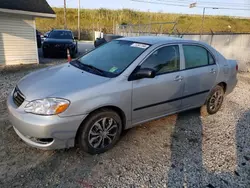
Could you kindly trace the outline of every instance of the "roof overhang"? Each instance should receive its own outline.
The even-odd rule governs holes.
[[[16,14],[27,15],[36,17],[49,18],[56,18],[56,14],[41,13],[37,12],[24,11],[20,10],[6,9],[0,8],[0,12],[7,13]]]

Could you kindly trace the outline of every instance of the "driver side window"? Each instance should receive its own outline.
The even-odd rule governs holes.
[[[169,46],[163,47],[155,51],[142,63],[141,68],[149,68],[155,70],[157,76],[158,75],[163,74],[180,70],[180,63],[179,46],[177,45],[172,45],[174,46]]]

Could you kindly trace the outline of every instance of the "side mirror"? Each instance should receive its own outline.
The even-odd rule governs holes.
[[[74,37],[75,40],[78,40],[78,37]]]
[[[132,80],[136,80],[144,78],[153,78],[157,75],[156,74],[155,70],[148,68],[141,68],[143,69],[138,69],[138,71],[137,71],[133,74],[132,75],[131,81]]]

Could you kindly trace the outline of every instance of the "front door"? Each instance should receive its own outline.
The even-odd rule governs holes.
[[[185,85],[183,94],[182,107],[185,109],[189,108],[196,107],[203,105],[210,91],[213,87],[215,85],[216,79],[218,72],[218,67],[216,64],[215,58],[213,56],[208,50],[201,46],[193,45],[183,45],[183,49],[185,60],[184,80]]]
[[[181,98],[183,94],[184,83],[183,78],[183,72],[180,71],[180,60],[179,45],[173,45],[161,47],[152,52],[146,60],[141,64],[139,68],[150,68],[156,71],[156,78],[147,78],[133,81],[132,106],[132,123],[135,124],[140,123],[144,121],[158,117],[168,113],[177,111],[181,106]]]

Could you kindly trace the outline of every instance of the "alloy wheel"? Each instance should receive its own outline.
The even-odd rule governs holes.
[[[118,132],[118,125],[116,121],[112,118],[106,117],[104,117],[95,122],[91,128],[90,129],[88,136],[88,141],[91,146],[96,149],[101,149],[106,147],[110,145],[114,140],[115,139]]]
[[[223,100],[223,95],[224,95],[222,91],[219,90],[219,91],[214,92],[214,93],[211,97],[209,101],[209,109],[212,111],[216,111],[221,107]]]

